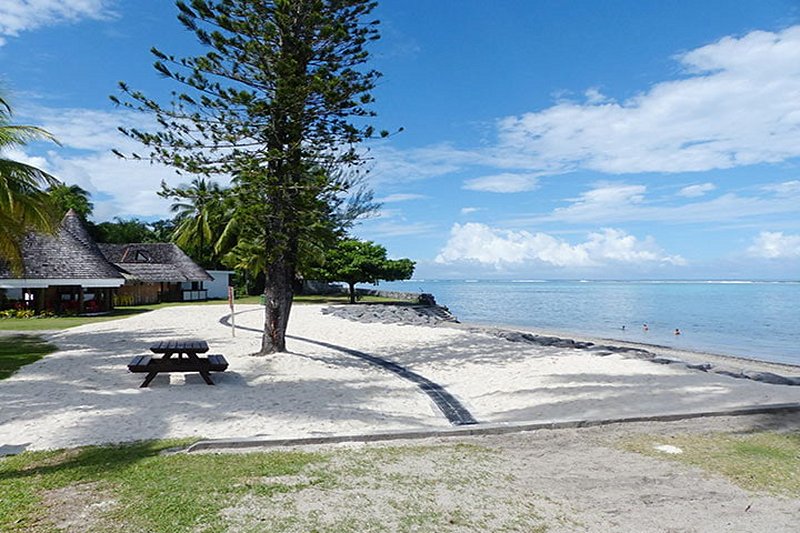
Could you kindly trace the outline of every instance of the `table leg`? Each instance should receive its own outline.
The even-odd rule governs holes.
[[[199,371],[200,374],[208,385],[215,385],[211,378],[210,373],[206,371]]]
[[[144,381],[140,386],[140,388],[144,388],[148,386],[155,377],[157,376],[158,372],[154,371],[155,372],[149,372],[146,377]]]

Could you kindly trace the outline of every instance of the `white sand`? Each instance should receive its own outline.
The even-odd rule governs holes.
[[[206,305],[167,308],[122,320],[93,324],[60,332],[49,337],[62,349],[0,382],[0,450],[42,449],[145,439],[199,436],[207,438],[288,437],[353,434],[396,430],[446,428],[450,425],[429,398],[411,382],[340,351],[290,337],[287,354],[251,358],[261,340],[257,332],[238,330],[233,340],[229,329],[217,321],[229,311],[225,306]],[[617,355],[602,357],[584,351],[532,346],[456,329],[358,323],[320,314],[321,306],[294,306],[289,335],[367,352],[396,362],[441,385],[460,400],[479,422],[508,423],[605,418],[703,411],[775,403],[800,402],[800,387],[770,385],[661,365]],[[173,338],[201,338],[207,340],[213,353],[223,353],[231,365],[225,373],[214,373],[215,387],[205,385],[198,374],[160,374],[147,389],[138,388],[145,375],[127,373],[126,365],[134,355],[145,354],[152,342]],[[264,314],[259,306],[240,306],[236,325],[259,329]]]

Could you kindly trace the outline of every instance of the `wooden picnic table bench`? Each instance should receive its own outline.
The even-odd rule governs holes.
[[[129,371],[136,373],[148,373],[140,387],[147,387],[154,378],[161,372],[178,372],[185,373],[198,372],[207,384],[215,385],[210,376],[210,371],[225,371],[229,365],[223,355],[216,354],[205,357],[197,355],[205,353],[209,350],[208,344],[203,340],[169,340],[161,341],[149,348],[155,354],[162,354],[161,358],[149,355],[135,356],[128,365]]]

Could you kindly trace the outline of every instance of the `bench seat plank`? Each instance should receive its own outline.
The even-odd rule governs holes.
[[[129,371],[134,372],[148,372],[151,370],[147,368],[151,362],[151,357],[146,355],[134,357],[128,365]]]
[[[210,370],[215,371],[225,371],[228,367],[228,363],[224,356],[220,354],[214,354],[208,356]]]

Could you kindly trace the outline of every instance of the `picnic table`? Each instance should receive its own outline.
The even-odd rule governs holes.
[[[209,351],[209,346],[205,340],[165,340],[157,343],[150,347],[151,352],[162,355],[159,357],[147,355],[134,357],[128,365],[128,369],[132,372],[148,373],[140,387],[147,387],[154,378],[161,372],[199,373],[208,385],[214,385],[210,375],[210,371],[223,371],[227,369],[228,363],[222,355],[199,356]]]

